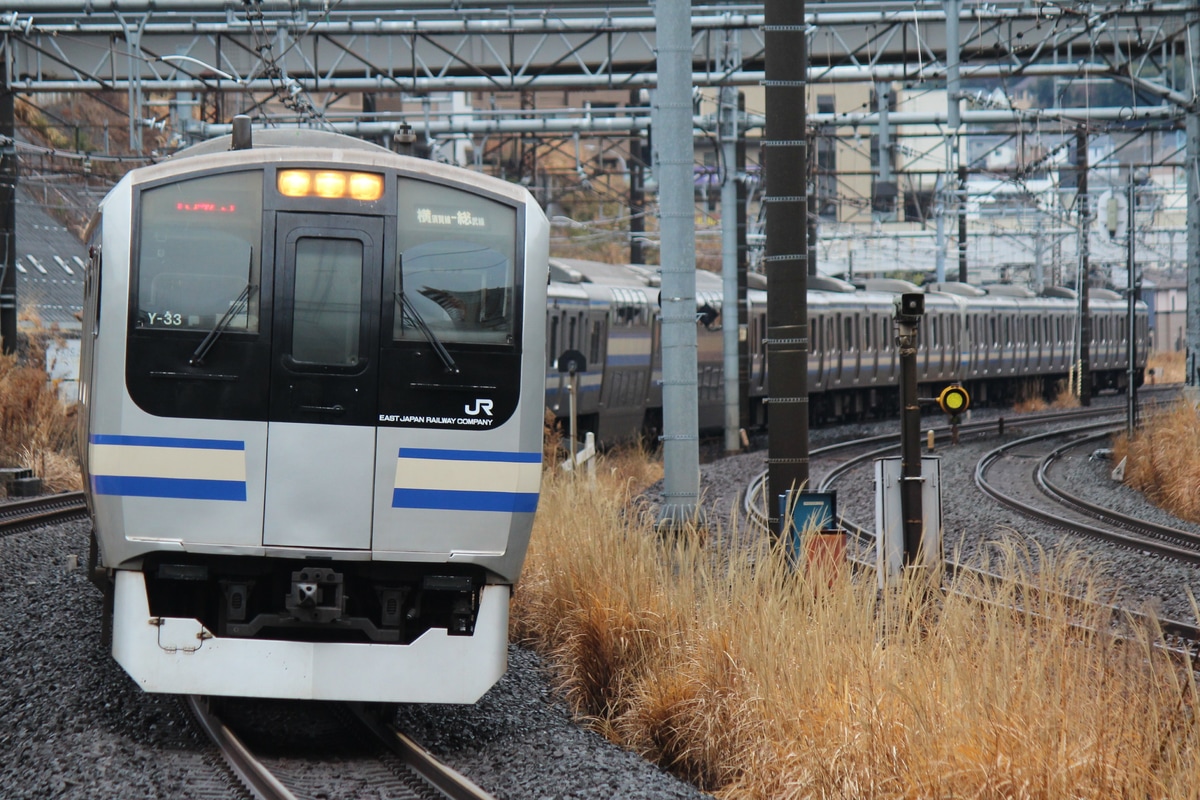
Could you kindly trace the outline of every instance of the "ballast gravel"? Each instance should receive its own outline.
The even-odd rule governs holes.
[[[180,701],[171,697],[141,693],[100,645],[100,595],[70,558],[86,563],[87,524],[77,522],[0,538],[0,795],[9,800],[40,798],[187,798],[212,782],[217,766]],[[397,720],[434,753],[502,800],[643,798],[650,800],[705,797],[699,791],[575,724],[554,693],[536,655],[513,646],[507,676],[474,706],[403,706]],[[999,443],[996,437],[952,447],[942,441],[934,455],[942,457],[944,519],[948,552],[957,548],[968,558],[990,542],[1013,536],[1051,551],[1061,547],[1079,549],[1122,586],[1122,602],[1154,608],[1165,618],[1192,620],[1190,595],[1200,592],[1200,569],[1062,532],[995,505],[974,487],[974,466],[980,455]],[[702,490],[710,520],[726,525],[749,478],[766,468],[766,453],[761,450],[702,465]],[[1110,462],[1083,456],[1071,459],[1064,468],[1071,486],[1135,516],[1169,518],[1139,495],[1109,480]],[[871,521],[874,488],[866,470],[839,488],[839,510],[859,522]],[[900,431],[895,421],[811,431],[811,447],[854,436]],[[1011,416],[1006,440],[1025,434],[1020,417]],[[930,417],[922,422],[931,426],[941,421]],[[230,786],[229,797],[242,796]],[[996,412],[976,413],[977,420]],[[657,489],[646,494],[653,503]]]
[[[88,527],[76,522],[0,538],[0,796],[6,800],[198,797],[219,768],[182,702],[173,697],[142,693],[100,644],[101,595],[87,580],[81,567],[69,568],[72,555],[86,564]],[[706,795],[573,722],[564,704],[557,700],[535,654],[512,646],[508,674],[474,706],[402,706],[399,719],[425,746],[501,800],[644,798],[648,800],[688,800]],[[231,785],[227,797],[245,796]]]

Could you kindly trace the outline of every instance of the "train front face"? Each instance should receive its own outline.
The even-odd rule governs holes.
[[[87,390],[87,479],[100,552],[114,580],[113,655],[146,691],[394,702],[474,702],[504,673],[508,600],[524,557],[540,486],[547,227],[544,215],[524,190],[472,173],[387,153],[291,148],[185,158],[130,173],[102,205],[100,295]]]

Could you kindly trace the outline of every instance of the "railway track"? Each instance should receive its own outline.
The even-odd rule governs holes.
[[[842,475],[882,456],[898,453],[900,448],[899,436],[898,432],[849,440],[814,449],[808,454],[813,458],[820,457],[837,461],[836,465],[814,483],[815,491],[827,492]],[[995,434],[1007,424],[1028,425],[1115,416],[1123,411],[1110,407],[1099,407],[1060,412],[1037,414],[1023,414],[1016,418],[1003,418],[959,425],[959,438]],[[764,470],[751,481],[743,497],[743,510],[750,523],[766,528],[768,519],[762,497],[768,472]],[[846,529],[859,536],[865,535],[873,540],[875,534],[849,522]],[[923,427],[932,431],[938,438],[952,433],[949,425]]]
[[[1091,445],[1125,427],[1123,423],[1109,421],[1091,423],[1023,438],[989,451],[977,464],[977,482],[981,490],[1008,507],[1058,527],[1070,529],[1137,550],[1193,563],[1200,563],[1200,534],[1143,521],[1091,502],[1065,489],[1051,477],[1054,464],[1072,449]],[[839,461],[815,483],[816,491],[829,492],[841,477],[882,456],[896,454],[900,448],[895,434],[848,441],[813,450],[811,455]],[[1154,617],[1121,606],[1105,606],[1115,631],[1130,623],[1161,627],[1170,648],[1194,661],[1200,654],[1200,627],[1194,624]],[[875,530],[841,517],[838,525],[859,543],[860,557],[849,556],[857,569],[875,569],[874,559],[862,558],[875,543]],[[1006,453],[1015,464],[1014,471],[1025,476],[1025,488],[1003,492],[986,480],[988,470],[1004,459]],[[765,527],[767,522],[760,497],[767,473],[755,477],[744,497],[744,508],[747,518]],[[1118,414],[1115,409],[1092,409],[1052,415],[1022,416],[1017,422],[1023,426],[1033,423],[1057,422]],[[952,561],[946,561],[947,577],[968,571],[988,581],[1002,581],[1002,577]],[[963,436],[995,433],[1000,420],[960,428]],[[1049,501],[1058,505],[1057,509],[1031,507],[1032,496],[1044,493]],[[1072,436],[1071,442],[1058,446],[1040,446],[1038,453],[1029,453],[1029,446]],[[1026,592],[1040,591],[1033,587],[1025,587]]]
[[[0,504],[0,535],[10,535],[39,527],[86,516],[87,510],[83,492],[71,492],[9,502]]]
[[[1190,531],[1137,519],[1089,501],[1053,482],[1048,475],[1052,465],[1069,451],[1093,444],[1119,430],[1121,426],[1095,424],[1069,429],[1038,434],[1007,443],[987,453],[978,463],[974,480],[982,491],[1007,507],[1055,526],[1106,540],[1113,543],[1192,563],[1200,563],[1200,535]],[[1051,501],[1052,505],[1034,505],[1033,500],[1039,492]],[[1033,470],[1028,469],[1030,462],[1037,460]],[[992,479],[995,474],[1003,474],[1001,479]],[[1066,436],[1068,442],[1056,446]]]
[[[257,800],[300,800],[330,796],[332,783],[347,786],[352,795],[366,789],[369,795],[407,800],[491,800],[492,796],[452,769],[444,765],[407,736],[379,720],[378,715],[362,704],[305,704],[320,739],[306,743],[296,754],[289,754],[290,742],[276,747],[274,741],[248,745],[247,739],[262,738],[262,732],[251,731],[248,737],[238,735],[208,698],[189,696],[186,704],[208,737],[218,749],[233,777]]]

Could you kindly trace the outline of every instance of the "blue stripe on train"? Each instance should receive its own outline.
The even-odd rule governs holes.
[[[94,434],[89,437],[90,444],[100,445],[118,445],[131,446],[231,450],[245,451],[245,441],[229,440],[120,435]]]
[[[489,462],[528,463],[540,463],[543,455],[539,452],[510,452],[442,449],[401,447],[399,451],[399,458],[465,461]]]
[[[106,495],[204,500],[245,501],[247,496],[246,482],[213,480],[99,475],[92,477],[92,487],[95,494]]]
[[[539,494],[533,493],[491,492],[394,488],[392,507],[398,508],[509,512],[516,513],[536,511]]]

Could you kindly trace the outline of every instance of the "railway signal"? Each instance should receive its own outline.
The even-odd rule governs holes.
[[[970,401],[969,394],[962,386],[952,385],[943,389],[937,399],[938,405],[944,413],[952,417],[960,414],[969,408]]]

